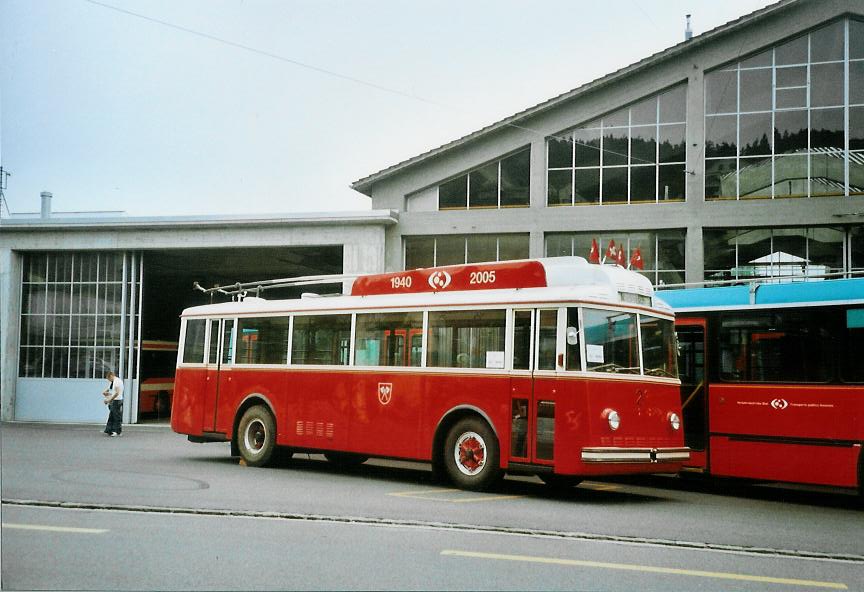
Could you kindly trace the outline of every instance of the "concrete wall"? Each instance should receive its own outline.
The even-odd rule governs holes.
[[[17,382],[17,400],[14,411],[14,420],[19,421],[31,421],[100,423],[107,421],[108,413],[101,394],[107,386],[107,381],[103,379],[73,379],[19,378]],[[129,420],[130,410],[135,403],[124,393],[124,422]],[[128,393],[132,381],[124,380],[125,393]]]
[[[403,210],[406,196],[423,195],[423,205],[428,207],[429,193],[443,180],[494,160],[521,147],[531,145],[530,208],[436,212],[424,207],[410,207],[400,215],[400,224],[387,229],[386,269],[402,269],[402,236],[418,235],[525,232],[531,233],[530,256],[537,257],[544,255],[544,235],[550,232],[686,229],[686,281],[701,281],[704,273],[702,229],[708,227],[802,226],[864,223],[864,216],[837,217],[864,210],[864,197],[717,202],[704,200],[704,73],[709,70],[763,48],[768,47],[847,12],[864,16],[864,4],[853,0],[801,1],[758,21],[744,21],[727,33],[701,43],[698,37],[666,59],[633,71],[622,78],[598,85],[567,100],[559,101],[518,122],[519,128],[504,126],[454,146],[378,179],[371,185],[373,207]],[[546,136],[559,133],[679,83],[687,83],[687,202],[630,205],[557,207],[546,207]]]

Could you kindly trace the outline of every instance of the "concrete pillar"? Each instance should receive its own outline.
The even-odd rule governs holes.
[[[686,234],[685,245],[685,282],[689,283],[700,282],[704,280],[704,259],[703,236],[702,228],[699,224],[688,226]]]
[[[21,302],[20,297],[21,256],[8,248],[1,248],[0,253],[0,420],[7,421],[14,420],[15,395],[18,371],[18,348],[20,327],[19,323]]]
[[[382,227],[369,227],[363,230],[363,238],[356,242],[343,243],[343,274],[363,274],[380,273],[385,271],[385,233]],[[354,280],[345,280],[343,284],[343,291],[348,292]]]

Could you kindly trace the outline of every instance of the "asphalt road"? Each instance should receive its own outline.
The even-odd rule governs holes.
[[[227,444],[196,445],[162,427],[127,427],[122,438],[105,438],[96,426],[44,426],[4,423],[2,427],[2,589],[435,589],[736,590],[839,589],[864,590],[864,513],[853,497],[770,488],[707,489],[668,478],[610,482],[589,481],[562,494],[551,494],[536,478],[509,479],[490,493],[463,492],[434,481],[426,465],[378,460],[349,471],[337,469],[317,457],[296,456],[268,469],[245,468],[229,457]]]

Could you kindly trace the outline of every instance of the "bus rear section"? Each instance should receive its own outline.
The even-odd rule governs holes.
[[[771,284],[663,292],[679,312],[676,320],[681,352],[682,405],[685,423],[685,440],[694,452],[685,470],[717,476],[861,489],[864,476],[864,367],[859,358],[864,346],[864,278],[789,284]]]
[[[534,261],[422,270],[373,277],[364,286],[392,285],[396,291],[291,301],[254,300],[192,308],[184,312],[182,353],[178,369],[171,427],[195,441],[229,441],[248,465],[266,464],[276,445],[297,451],[321,451],[337,463],[361,462],[370,456],[428,461],[462,488],[487,489],[504,472],[537,474],[551,483],[575,483],[584,476],[678,471],[689,455],[683,441],[672,314],[633,273],[591,266],[578,258],[568,258],[573,278],[562,272],[561,262]],[[461,274],[476,274],[501,285],[472,290],[459,283]],[[520,266],[527,266],[535,285],[524,288],[505,281]],[[629,290],[639,287],[639,304],[625,301],[619,291],[622,276]],[[433,286],[438,290],[404,294],[397,291],[407,284]],[[454,284],[464,289],[447,292],[440,287]],[[579,286],[580,273],[593,281]]]

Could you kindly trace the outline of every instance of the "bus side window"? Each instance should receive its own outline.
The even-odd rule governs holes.
[[[532,317],[533,315],[531,310],[515,310],[514,315],[513,356],[513,370],[526,370],[530,369],[530,359],[532,338]]]
[[[229,364],[233,362],[234,327],[234,319],[228,319],[224,321],[223,330],[223,337],[222,350],[223,354],[222,359],[222,364]]]
[[[557,324],[557,319],[558,313],[557,309],[539,310],[539,324],[537,350],[537,361],[536,368],[539,370],[556,370]]]
[[[219,332],[219,320],[214,319],[210,321],[209,346],[208,364],[218,364],[217,354],[218,356]]]
[[[506,310],[467,310],[463,311],[429,312],[429,352],[427,356],[427,367],[480,368],[504,369],[504,351]]]
[[[237,352],[235,363],[240,364],[285,364],[287,360],[287,349],[289,329],[289,316],[277,317],[241,318],[238,322],[238,329]]]
[[[347,353],[351,330],[351,314],[333,315],[295,316],[292,340],[292,364],[331,365],[348,365]]]
[[[185,363],[203,363],[204,359],[204,342],[206,326],[206,319],[191,319],[186,321],[186,331],[182,361]]]
[[[566,350],[566,364],[565,369],[569,371],[582,371],[581,352],[581,348],[579,336],[579,321],[578,308],[574,307],[570,307],[567,311],[567,325],[565,338]]]
[[[355,366],[420,366],[421,357],[423,316],[421,312],[407,312],[405,313],[380,313],[358,314],[356,322],[355,349]],[[410,356],[406,353],[406,335],[411,335]]]

